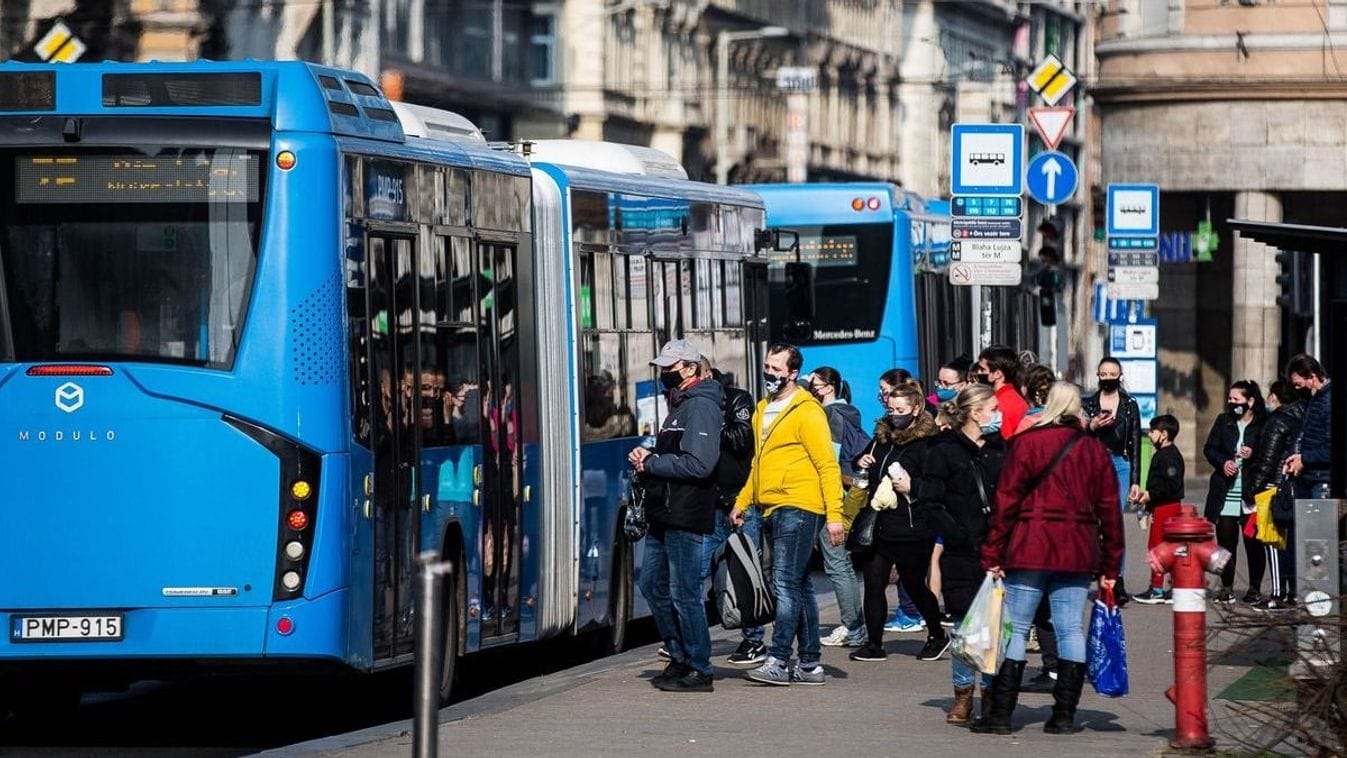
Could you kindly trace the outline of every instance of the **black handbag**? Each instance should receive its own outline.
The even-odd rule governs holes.
[[[848,551],[856,553],[863,553],[869,551],[873,546],[876,521],[878,513],[875,509],[867,506],[862,508],[855,518],[846,538],[845,546]]]

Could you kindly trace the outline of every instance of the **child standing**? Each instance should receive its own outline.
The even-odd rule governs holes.
[[[1184,496],[1184,461],[1174,442],[1179,431],[1179,423],[1174,416],[1167,414],[1154,417],[1149,424],[1149,436],[1155,448],[1151,461],[1145,489],[1140,495],[1138,502],[1144,506],[1143,527],[1149,525],[1148,550],[1163,542],[1163,526],[1166,520],[1179,514],[1180,504]],[[1152,573],[1151,586],[1147,593],[1135,597],[1137,602],[1145,604],[1172,603],[1172,594],[1164,590],[1164,573]]]

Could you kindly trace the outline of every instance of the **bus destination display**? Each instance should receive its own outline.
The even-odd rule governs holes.
[[[856,265],[857,260],[857,237],[853,235],[815,235],[801,234],[799,240],[799,261],[814,264],[821,267]],[[768,263],[780,263],[797,260],[796,252],[792,251],[771,251]]]
[[[29,155],[15,157],[16,201],[28,204],[256,202],[259,195],[259,168],[256,156],[244,152],[218,151],[212,155],[166,156],[153,157],[141,155]]]

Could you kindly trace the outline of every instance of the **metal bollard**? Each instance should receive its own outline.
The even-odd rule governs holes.
[[[413,734],[414,754],[415,758],[433,758],[437,755],[438,739],[439,680],[441,665],[441,618],[442,614],[440,584],[441,577],[452,570],[452,564],[441,560],[438,551],[424,551],[418,557],[417,590],[417,636],[414,669],[415,682]]]
[[[1150,550],[1148,564],[1156,573],[1173,572],[1174,654],[1175,682],[1166,692],[1166,697],[1175,704],[1176,715],[1175,737],[1169,742],[1172,748],[1192,751],[1209,750],[1215,745],[1209,734],[1207,715],[1206,640],[1206,603],[1203,570],[1219,574],[1232,555],[1214,542],[1214,525],[1198,515],[1195,505],[1183,504],[1179,515],[1169,519],[1163,524],[1164,542]]]

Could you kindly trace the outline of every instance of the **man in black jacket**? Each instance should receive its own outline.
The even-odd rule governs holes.
[[[1299,449],[1286,460],[1287,472],[1296,477],[1297,498],[1328,498],[1331,454],[1331,383],[1319,361],[1308,354],[1299,354],[1291,359],[1287,368],[1288,379],[1301,399],[1307,403]]]
[[[711,646],[702,593],[701,572],[703,541],[714,530],[716,494],[715,472],[720,453],[723,391],[718,383],[701,379],[700,352],[684,339],[668,341],[651,364],[661,369],[660,380],[667,391],[670,414],[665,418],[653,451],[639,446],[628,457],[635,470],[647,478],[647,516],[651,525],[646,539],[640,585],[671,659],[664,672],[651,681],[661,691],[712,692]]]
[[[703,581],[710,576],[714,551],[723,544],[734,528],[728,517],[740,490],[748,479],[755,450],[751,422],[755,402],[748,392],[732,386],[725,374],[713,368],[708,358],[703,357],[701,363],[702,381],[714,381],[722,387],[724,398],[720,453],[715,472],[717,492],[714,532],[704,540],[701,574]],[[733,665],[754,665],[765,660],[767,654],[764,627],[743,627],[741,644],[726,660]],[[759,552],[762,527],[761,513],[757,509],[745,514],[745,521],[740,530]]]

